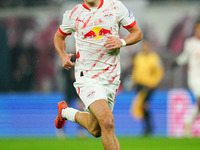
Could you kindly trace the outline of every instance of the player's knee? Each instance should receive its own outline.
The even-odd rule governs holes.
[[[101,129],[99,128],[96,129],[91,131],[90,133],[95,137],[97,137],[95,138],[101,137]]]
[[[107,132],[115,130],[114,129],[114,119],[111,117],[107,118],[105,118],[102,123],[102,124],[101,128],[102,126],[102,130],[106,130]]]

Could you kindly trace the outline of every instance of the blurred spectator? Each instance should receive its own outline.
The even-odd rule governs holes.
[[[17,63],[14,69],[12,76],[13,80],[12,84],[13,88],[11,88],[15,91],[30,91],[32,87],[33,79],[33,70],[32,66],[31,66],[27,56],[28,55],[22,54],[18,57],[17,62]]]
[[[200,111],[200,20],[199,20],[195,23],[194,28],[194,36],[191,37],[186,39],[186,40],[184,43],[184,49],[183,51],[178,57],[173,64],[173,68],[177,66],[178,65],[183,65],[187,63],[188,63],[189,68],[188,71],[188,77],[187,82],[188,80],[188,85],[190,89],[193,93],[197,101],[197,108],[189,118],[186,118],[185,122],[186,132],[186,136],[190,136],[191,132],[191,126],[198,116]]]
[[[53,41],[54,32],[57,28],[57,19],[49,19],[46,25],[42,24],[46,28],[41,28],[41,25],[36,22],[38,18],[30,17],[24,17],[20,18],[16,18],[0,19],[0,29],[1,27],[0,35],[2,38],[1,45],[2,53],[1,62],[2,68],[5,68],[1,75],[2,82],[0,89],[2,91],[47,91],[51,91],[56,90],[55,75],[54,77],[55,68],[54,64],[55,58],[55,52],[52,40]]]
[[[185,25],[189,24],[188,23],[189,18],[187,16],[183,18],[172,30],[171,34],[169,38],[169,40],[167,44],[167,46],[172,52],[176,53],[180,53],[182,51],[183,47],[184,40],[188,37],[188,34],[185,29]]]
[[[8,41],[8,45],[10,49],[11,63],[11,71],[12,81],[11,85],[10,90],[19,91],[29,91],[33,90],[33,82],[35,78],[35,68],[36,62],[35,64],[36,51],[33,40],[34,36],[35,35],[31,35],[31,33],[26,31],[31,31],[35,30],[35,23],[33,19],[29,18],[17,18],[15,19],[7,19],[7,24]]]
[[[39,32],[36,38],[36,45],[38,53],[37,58],[38,60],[36,68],[36,77],[37,89],[40,91],[52,91],[56,89],[55,76],[55,67],[53,66],[55,59],[55,51],[53,43],[54,32],[57,28],[57,20],[55,19],[53,19],[48,25],[45,29]]]
[[[136,119],[145,121],[144,122],[144,127],[143,135],[149,135],[153,132],[153,127],[151,121],[151,116],[149,110],[149,101],[153,93],[160,82],[162,80],[163,76],[164,69],[162,65],[161,59],[156,53],[151,50],[151,45],[149,41],[143,41],[142,46],[142,51],[137,54],[133,59],[133,67],[132,78],[137,94],[137,95],[132,103],[131,110],[131,115]]]

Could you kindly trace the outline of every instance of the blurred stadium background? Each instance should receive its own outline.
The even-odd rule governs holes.
[[[32,138],[57,138],[57,132],[54,125],[54,120],[57,113],[57,102],[64,100],[64,95],[65,79],[62,73],[61,63],[55,50],[53,44],[53,37],[61,21],[64,11],[71,8],[78,3],[82,3],[83,0],[0,0],[0,79],[0,150],[12,149],[5,146],[1,143],[6,143],[5,139],[14,139],[31,137]],[[184,40],[192,34],[193,23],[200,18],[200,0],[194,0],[120,0],[134,13],[137,23],[141,28],[146,39],[150,40],[153,45],[153,49],[161,56],[165,69],[165,74],[161,84],[151,100],[151,110],[153,118],[154,128],[154,132],[153,137],[157,138],[162,137],[183,137],[184,133],[183,116],[190,114],[194,103],[194,97],[187,87],[187,66],[181,67],[174,70],[170,67],[174,59],[182,50]],[[121,49],[121,64],[122,74],[121,79],[122,83],[117,97],[114,111],[116,131],[117,137],[134,137],[133,141],[139,142],[134,138],[140,137],[142,126],[141,122],[133,119],[130,114],[130,106],[135,93],[133,89],[133,84],[130,79],[132,70],[132,59],[135,53],[141,48],[140,43],[133,46],[125,47]],[[76,124],[69,122],[65,129],[66,137],[78,138],[78,128]],[[193,125],[192,132],[196,137],[200,137],[200,116]],[[67,42],[67,51],[73,53],[74,51],[74,43],[73,36],[69,36]],[[120,34],[123,36],[127,32],[122,29]],[[193,145],[199,145],[198,141],[194,139]],[[191,150],[197,150],[195,146]],[[183,147],[182,150],[188,150]],[[76,103],[72,102],[75,107]],[[173,148],[168,149],[173,150]]]

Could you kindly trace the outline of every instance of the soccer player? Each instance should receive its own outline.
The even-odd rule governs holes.
[[[189,118],[185,119],[185,132],[186,136],[190,136],[191,134],[191,126],[196,119],[199,114],[200,110],[200,20],[197,20],[194,26],[194,35],[193,37],[189,37],[184,43],[184,49],[183,51],[178,57],[173,64],[173,67],[175,67],[178,65],[183,65],[187,63],[189,68],[188,71],[188,85],[190,89],[193,93],[197,101],[197,105],[196,109],[191,116],[191,118]]]
[[[144,126],[143,136],[151,135],[153,127],[151,123],[151,115],[149,109],[149,101],[153,93],[163,77],[164,70],[161,59],[159,55],[152,51],[151,45],[149,41],[143,41],[142,44],[142,51],[136,54],[136,55],[133,59],[133,63],[132,80],[136,89],[137,95],[135,98],[135,102],[134,100],[131,107],[131,113],[133,117],[139,120],[143,120]]]
[[[62,128],[66,121],[69,120],[77,123],[86,129],[95,137],[102,137],[102,140],[105,150],[120,150],[119,144],[114,132],[114,120],[112,112],[114,105],[117,92],[120,82],[120,58],[119,51],[120,47],[134,44],[142,40],[143,35],[140,29],[137,25],[134,17],[131,11],[129,11],[119,0],[84,0],[85,3],[76,5],[73,9],[65,12],[63,16],[63,21],[55,35],[54,40],[55,47],[61,59],[63,67],[68,70],[75,65],[75,76],[76,80],[74,85],[80,98],[84,103],[86,112],[76,110],[76,109],[68,107],[64,101],[58,102],[58,115],[55,121],[56,128]],[[72,33],[73,31],[76,42],[76,56],[77,58],[75,62],[71,62],[72,54],[67,54],[65,51],[66,47],[65,38]],[[130,32],[124,39],[119,39],[119,28],[121,25]]]

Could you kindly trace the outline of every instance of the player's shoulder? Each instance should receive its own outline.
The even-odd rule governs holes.
[[[193,36],[186,38],[185,42],[186,41],[195,41],[196,39],[196,37],[194,36]]]
[[[121,6],[122,4],[123,3],[119,0],[104,0],[104,3],[108,5],[111,4],[113,5],[111,6]]]
[[[113,2],[114,3],[119,6],[123,5],[123,3],[119,0],[112,0]]]
[[[67,10],[66,10],[64,14],[72,17],[72,15],[78,14],[76,13],[79,12],[81,9],[82,11],[82,4],[78,4],[76,5],[71,9]]]
[[[184,42],[185,44],[189,44],[195,42],[196,40],[195,36],[190,37],[186,38]]]

